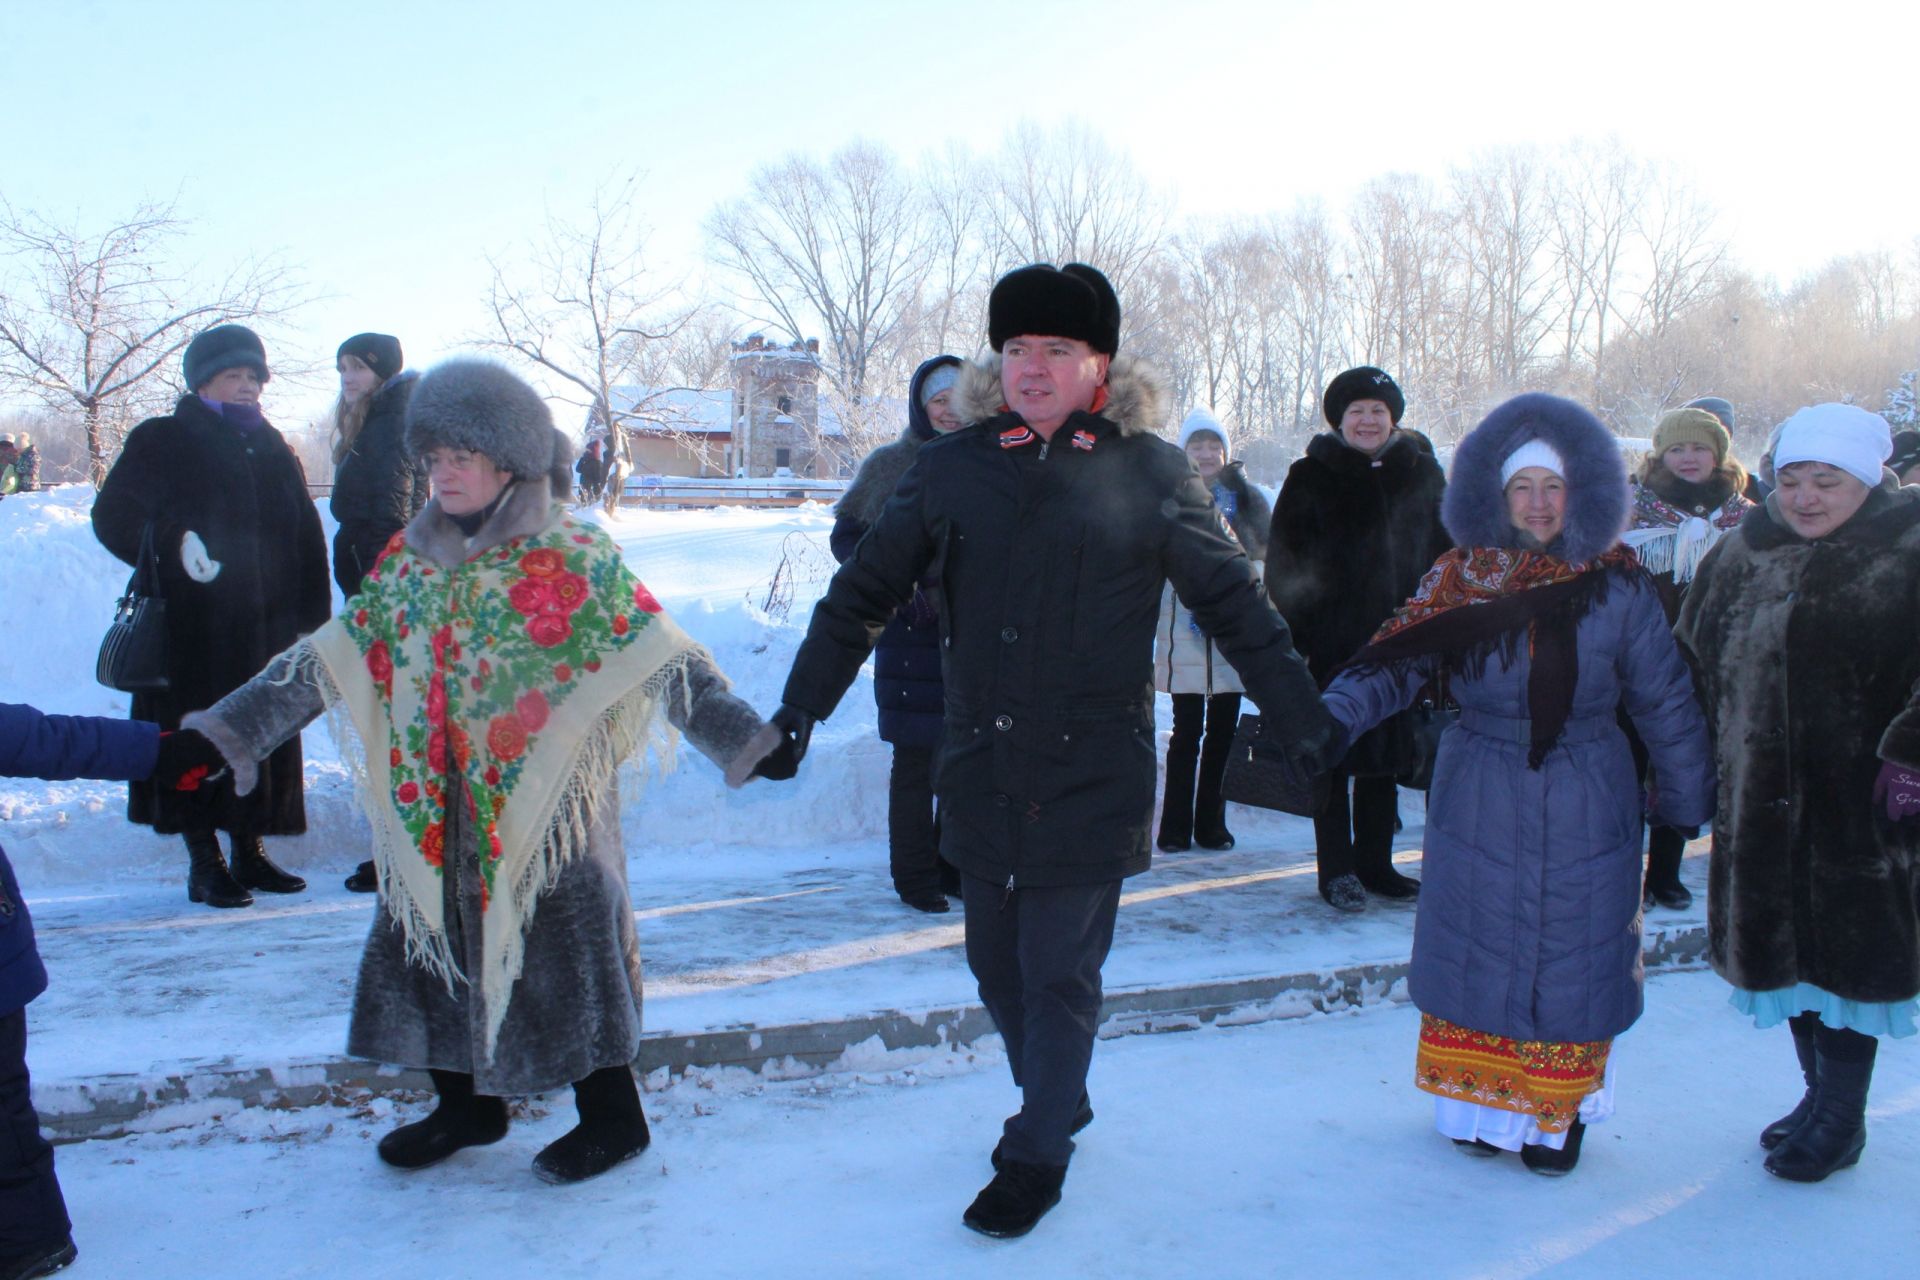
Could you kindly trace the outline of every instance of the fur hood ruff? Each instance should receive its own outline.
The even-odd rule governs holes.
[[[1500,473],[1503,462],[1517,447],[1539,438],[1555,450],[1565,464],[1568,502],[1563,532],[1546,551],[1575,565],[1589,562],[1616,544],[1627,524],[1631,501],[1626,469],[1616,438],[1590,411],[1570,400],[1543,393],[1528,393],[1510,399],[1493,409],[1458,446],[1442,502],[1442,522],[1459,547],[1522,547],[1522,536],[1509,519]]]
[[[1107,380],[1108,402],[1097,415],[1115,425],[1121,435],[1158,434],[1168,421],[1172,399],[1165,379],[1151,363],[1132,356],[1115,356],[1110,363]],[[1007,411],[1001,385],[1002,358],[996,353],[962,364],[954,398],[962,420],[970,427]]]

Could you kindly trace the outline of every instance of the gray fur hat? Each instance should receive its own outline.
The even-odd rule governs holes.
[[[434,366],[417,382],[406,410],[405,447],[410,456],[422,457],[436,447],[470,450],[482,454],[521,480],[549,476],[559,497],[571,492],[572,442],[555,428],[548,405],[530,385],[502,365],[479,357],[453,357]]]

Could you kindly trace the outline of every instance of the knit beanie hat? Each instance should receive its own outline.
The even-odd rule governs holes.
[[[1503,461],[1500,472],[1500,482],[1503,489],[1520,470],[1530,467],[1543,468],[1564,479],[1566,474],[1566,466],[1559,452],[1544,440],[1535,438],[1519,446]]]
[[[237,324],[222,324],[206,330],[195,336],[188,345],[183,356],[183,372],[188,389],[195,392],[224,370],[239,367],[253,368],[263,385],[270,380],[263,342],[252,330]]]
[[[1897,474],[1902,474],[1920,462],[1920,430],[1904,429],[1892,434],[1892,451],[1885,465]]]
[[[341,344],[336,353],[336,366],[342,357],[351,355],[362,361],[383,383],[399,373],[405,365],[400,340],[390,335],[369,332],[355,335]]]
[[[1716,396],[1703,396],[1690,401],[1683,407],[1702,409],[1714,415],[1725,429],[1730,433],[1735,429],[1735,413],[1732,404],[1726,399]]]
[[[1387,406],[1392,423],[1397,426],[1404,412],[1404,399],[1400,389],[1390,375],[1374,366],[1359,366],[1339,374],[1328,384],[1323,399],[1323,411],[1329,424],[1337,429],[1349,405],[1358,400],[1370,399],[1382,401]]]
[[[1110,356],[1117,353],[1121,316],[1118,299],[1108,279],[1099,270],[1078,262],[1057,269],[1049,264],[1033,264],[1008,273],[995,284],[989,296],[989,339],[992,349],[998,353],[1008,339],[1024,335],[1061,337],[1083,341],[1096,351]]]
[[[1883,466],[1892,452],[1891,432],[1885,418],[1857,406],[1837,403],[1827,403],[1799,409],[1783,423],[1772,455],[1775,474],[1799,462],[1820,462],[1846,472],[1870,488],[1880,485]]]
[[[1655,457],[1663,456],[1667,450],[1679,444],[1698,443],[1714,451],[1716,467],[1726,462],[1731,443],[1728,429],[1716,415],[1707,409],[1688,406],[1669,411],[1658,421],[1653,436],[1653,453]]]
[[[924,407],[928,406],[937,395],[952,388],[956,384],[960,366],[956,363],[948,363],[937,366],[928,373],[921,383],[919,393],[920,404]]]
[[[478,452],[519,479],[550,476],[558,496],[571,492],[572,442],[554,427],[549,406],[530,385],[502,365],[478,357],[454,357],[432,367],[416,384],[405,415],[404,441],[409,457],[422,457],[437,447]]]
[[[1223,452],[1223,461],[1231,458],[1231,442],[1227,431],[1214,414],[1204,407],[1197,406],[1186,415],[1178,432],[1178,444],[1184,450],[1195,435],[1204,432],[1210,432],[1220,440]]]

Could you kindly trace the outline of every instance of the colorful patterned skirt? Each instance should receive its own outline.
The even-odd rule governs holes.
[[[1443,1098],[1530,1116],[1545,1134],[1564,1133],[1579,1113],[1582,1100],[1602,1087],[1612,1041],[1580,1042],[1519,1041],[1466,1028],[1423,1013],[1417,1057],[1416,1080],[1418,1088]]]

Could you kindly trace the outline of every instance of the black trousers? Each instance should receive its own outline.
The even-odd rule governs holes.
[[[53,1149],[41,1135],[38,1117],[31,1103],[29,1076],[25,1060],[26,1038],[25,1010],[19,1010],[0,1018],[0,1256],[22,1253],[33,1246],[62,1239],[70,1233],[71,1225],[54,1169]]]
[[[889,863],[894,890],[903,897],[943,892],[951,881],[951,871],[939,856],[939,832],[932,777],[934,750],[897,744],[893,748],[888,801]]]
[[[1392,844],[1397,807],[1397,785],[1392,777],[1357,777],[1337,770],[1331,775],[1329,803],[1313,817],[1320,884],[1322,888],[1341,875],[1358,874],[1363,880],[1378,877],[1391,870]],[[1353,787],[1349,803],[1349,780]]]
[[[1022,1108],[1005,1122],[1001,1146],[1006,1159],[1060,1167],[1068,1164],[1075,1146],[1068,1133],[1083,1098],[1103,996],[1101,970],[1111,945],[1122,882],[1007,890],[1004,885],[963,875],[967,958],[983,1001],[1005,1043],[1012,1077],[1022,1092]]]

